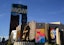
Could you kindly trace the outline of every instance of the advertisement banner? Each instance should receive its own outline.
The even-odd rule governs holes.
[[[27,6],[25,5],[18,4],[14,4],[12,5],[13,9],[12,7],[12,12],[20,14],[27,14]]]
[[[35,39],[36,43],[45,43],[45,29],[36,29],[36,41]]]
[[[49,24],[48,36],[49,43],[54,43],[55,44],[57,40],[56,41],[57,37],[57,32],[56,28],[60,27],[59,26],[59,24]]]
[[[50,34],[51,42],[56,42],[56,29],[52,28],[50,28]]]

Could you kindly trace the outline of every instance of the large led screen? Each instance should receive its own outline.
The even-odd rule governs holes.
[[[50,34],[51,42],[56,42],[56,30],[54,28],[50,28]]]
[[[36,29],[36,41],[35,39],[36,43],[45,43],[45,29]]]

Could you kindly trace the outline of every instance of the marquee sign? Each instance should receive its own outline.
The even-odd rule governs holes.
[[[41,44],[45,43],[45,24],[43,23],[36,23],[36,31],[35,42],[37,43],[41,43],[39,44],[43,43]]]
[[[27,23],[27,6],[26,5],[18,4],[12,4],[11,16],[10,25],[10,33],[12,32],[11,31],[16,29],[16,28],[19,24],[19,20],[21,17],[21,24],[22,24],[20,33],[17,34],[19,34],[18,37],[18,41],[20,36],[20,38],[22,37],[24,28]],[[20,35],[21,32],[21,37]],[[21,15],[23,16],[20,16]],[[23,39],[21,39],[21,40],[22,40]],[[10,34],[9,34],[9,35],[10,35]]]
[[[27,14],[27,6],[18,4],[14,4],[12,5],[13,9],[12,7],[12,13],[24,14]]]

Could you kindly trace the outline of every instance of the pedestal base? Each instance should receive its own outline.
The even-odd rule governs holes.
[[[35,45],[35,43],[33,42],[14,42],[14,45]]]

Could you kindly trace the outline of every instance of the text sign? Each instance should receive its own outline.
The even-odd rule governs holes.
[[[12,12],[22,14],[27,14],[27,6],[22,5],[18,4],[13,4]]]

